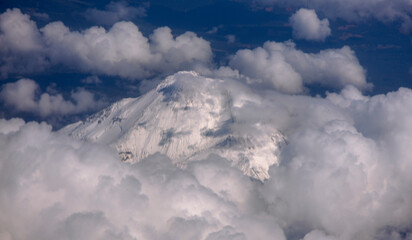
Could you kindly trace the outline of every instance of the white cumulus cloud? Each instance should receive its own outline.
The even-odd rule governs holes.
[[[354,52],[347,45],[339,49],[329,49],[321,51],[318,53],[306,53],[297,49],[293,42],[288,41],[283,43],[271,42],[267,42],[261,47],[251,50],[248,49],[240,50],[233,56],[229,63],[231,67],[236,69],[242,74],[250,78],[247,80],[251,83],[256,83],[288,93],[301,93],[304,89],[304,85],[316,83],[330,87],[341,88],[347,85],[353,85],[361,89],[366,89],[372,86],[366,82],[365,71],[359,62]]]
[[[29,16],[21,13],[19,9],[9,9],[0,15],[0,76],[5,79],[10,73],[15,74],[23,74],[33,72],[38,72],[43,70],[49,65],[45,57],[44,46],[41,35],[35,22],[31,20]]]
[[[39,30],[29,16],[21,13],[20,9],[12,9],[0,15],[1,20],[0,31],[1,75],[6,78],[9,73],[29,73],[43,70],[47,66],[62,65],[67,68],[86,73],[115,76],[132,79],[142,79],[159,74],[172,73],[178,70],[186,70],[195,69],[200,66],[207,66],[211,64],[213,55],[209,42],[199,37],[192,32],[186,32],[176,37],[172,35],[170,28],[166,27],[155,29],[152,35],[148,38],[144,36],[136,25],[131,22],[120,21],[116,23],[108,30],[102,27],[95,26],[81,31],[72,31],[61,22],[51,22]]]
[[[304,9],[300,9],[294,14],[290,17],[289,21],[293,29],[293,36],[298,39],[303,39],[317,41],[324,41],[331,34],[331,30],[329,27],[329,23],[328,19],[324,19],[320,20],[317,15],[315,11],[310,9]]]
[[[40,93],[40,87],[36,82],[30,79],[21,79],[15,82],[4,84],[0,93],[0,98],[5,104],[13,109],[13,111],[20,112],[27,112],[36,114],[44,117],[52,115],[63,115],[76,114],[96,110],[105,105],[105,103],[96,100],[94,94],[82,88],[72,92],[70,96],[71,100],[65,100],[61,94]]]

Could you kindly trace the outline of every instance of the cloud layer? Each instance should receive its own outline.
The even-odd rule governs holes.
[[[29,16],[21,13],[20,9],[13,9],[1,14],[0,37],[1,46],[0,50],[1,60],[1,75],[6,78],[8,74],[21,74],[41,71],[50,66],[61,65],[67,68],[87,73],[108,75],[134,79],[152,77],[156,74],[172,72],[185,69],[193,69],[200,65],[210,65],[212,58],[210,43],[190,32],[174,37],[168,27],[157,28],[149,39],[142,35],[137,26],[130,22],[119,22],[115,24],[108,30],[104,28],[95,26],[80,32],[71,30],[61,22],[51,22],[39,30]]]
[[[340,93],[329,94],[326,98],[286,95],[273,91],[256,91],[245,87],[237,89],[235,96],[243,100],[233,108],[233,117],[246,126],[262,122],[271,124],[286,135],[288,144],[282,149],[279,165],[270,167],[270,178],[263,183],[251,180],[228,161],[215,155],[206,156],[203,160],[188,162],[185,168],[176,167],[168,157],[155,154],[140,162],[132,165],[120,162],[115,151],[104,145],[80,142],[55,132],[47,124],[27,123],[19,119],[0,120],[0,205],[0,236],[4,239],[190,239],[360,239],[410,239],[412,216],[411,172],[412,168],[410,143],[412,134],[412,92],[409,88],[371,97],[365,96],[354,87],[347,87]]]
[[[323,41],[332,33],[329,27],[329,23],[328,19],[324,19],[320,20],[316,14],[315,10],[305,9],[301,8],[294,14],[290,17],[289,21],[292,26],[293,30],[293,36],[298,39],[303,39],[317,41]]]

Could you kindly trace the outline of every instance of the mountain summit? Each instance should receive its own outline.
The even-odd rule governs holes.
[[[238,121],[236,116],[241,113],[244,105],[259,104],[259,97],[253,93],[249,93],[247,88],[241,83],[231,80],[221,80],[203,77],[194,72],[180,72],[166,78],[157,88],[138,98],[127,98],[115,103],[84,121],[71,124],[60,131],[82,140],[97,142],[110,145],[116,148],[122,161],[137,162],[152,154],[159,152],[168,156],[174,163],[183,167],[187,161],[194,161],[212,153],[230,160],[247,175],[262,181],[269,178],[268,171],[270,166],[279,163],[278,157],[280,148],[285,142],[284,136],[268,123],[257,122],[253,124]]]

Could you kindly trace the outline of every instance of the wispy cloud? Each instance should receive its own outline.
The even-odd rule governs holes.
[[[94,23],[107,26],[110,26],[117,22],[122,21],[129,21],[134,19],[138,17],[146,17],[146,8],[149,4],[144,4],[138,7],[133,7],[129,5],[127,1],[119,1],[117,2],[113,1],[106,5],[105,10],[100,10],[95,8],[89,9],[83,14],[85,18]]]

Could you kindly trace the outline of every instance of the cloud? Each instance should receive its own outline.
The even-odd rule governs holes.
[[[194,33],[188,32],[174,38],[169,27],[157,28],[150,37],[150,41],[142,35],[137,26],[130,22],[119,22],[115,24],[107,31],[103,28],[97,27],[93,27],[81,32],[72,32],[60,22],[55,22],[47,25],[41,29],[48,48],[49,55],[52,63],[65,65],[87,73],[99,74],[103,74],[133,79],[150,77],[156,74],[175,71],[177,69],[189,69],[194,68],[198,64],[208,64],[211,60],[212,54],[209,42],[197,37]]]
[[[289,21],[292,26],[293,30],[293,36],[298,39],[303,39],[317,41],[324,41],[332,33],[329,27],[329,23],[328,19],[320,20],[316,14],[315,10],[305,9],[301,8],[294,14],[290,17]]]
[[[112,0],[107,6],[106,4],[105,10],[100,10],[95,8],[86,10],[84,14],[85,18],[95,23],[108,26],[112,25],[117,22],[122,21],[128,21],[132,20],[137,17],[146,17],[146,9],[144,6],[134,7],[130,6],[126,1],[120,1],[116,2]]]
[[[72,70],[95,75],[101,75],[118,76],[129,79],[144,79],[175,72],[179,70],[196,70],[200,72],[214,71],[212,64],[213,55],[209,42],[190,32],[174,37],[170,28],[166,27],[156,28],[148,38],[144,36],[136,25],[130,22],[117,22],[109,29],[95,26],[81,31],[72,31],[61,22],[51,22],[39,30],[27,15],[23,15],[19,10],[13,10],[13,15],[17,16],[17,22],[30,22],[31,30],[36,37],[28,42],[37,47],[36,52],[30,51],[28,60],[38,57],[48,60],[41,66],[63,66]],[[288,93],[300,93],[305,91],[305,85],[318,84],[329,87],[340,88],[350,84],[362,89],[369,89],[371,85],[366,83],[365,71],[360,65],[353,51],[348,46],[340,49],[328,49],[315,54],[308,54],[296,49],[294,43],[290,42],[280,43],[268,42],[262,47],[251,50],[245,49],[238,51],[229,62],[229,66],[237,70],[251,83],[272,88]],[[23,68],[26,61],[18,61],[22,56],[14,53],[12,55]],[[3,76],[18,70],[3,67]],[[15,39],[14,35],[5,32],[4,37]],[[228,36],[228,41],[233,41],[232,36]],[[28,66],[25,71],[34,71]],[[4,13],[2,17],[7,19],[8,15]]]
[[[0,99],[9,107],[13,109],[13,111],[20,112],[26,112],[33,113],[42,117],[46,117],[52,115],[67,115],[88,112],[99,109],[106,104],[100,101],[95,100],[95,96],[90,92],[81,88],[71,93],[70,100],[65,100],[61,94],[42,93],[40,96],[40,87],[36,82],[30,79],[21,79],[15,82],[4,84],[0,93]]]
[[[409,190],[412,183],[410,159],[412,93],[411,89],[403,89],[383,95],[367,97],[354,87],[345,87],[341,93],[329,94],[326,98],[288,95],[273,91],[249,90],[246,85],[232,93],[233,97],[242,98],[244,104],[231,107],[235,118],[246,126],[260,121],[268,123],[286,135],[288,143],[281,151],[281,163],[270,168],[270,179],[264,182],[253,181],[228,160],[216,155],[210,155],[196,161],[188,162],[185,168],[176,167],[166,156],[155,154],[135,164],[129,164],[119,161],[115,150],[104,145],[78,141],[51,130],[51,126],[14,119],[0,121],[0,204],[0,236],[6,239],[80,239],[84,238],[115,239],[308,239],[401,239],[409,236],[412,211],[412,196]],[[244,99],[251,94],[258,100]]]
[[[0,146],[3,153],[0,159],[1,199],[0,234],[15,239],[48,239],[52,238],[67,239],[134,239],[138,238],[151,239],[191,239],[195,238],[214,239],[218,237],[244,236],[251,238],[258,236],[263,239],[274,237],[284,239],[281,229],[277,226],[246,218],[242,220],[242,215],[248,215],[247,199],[254,198],[252,191],[254,183],[234,168],[226,160],[213,158],[191,164],[187,170],[177,168],[165,157],[156,155],[135,165],[120,162],[113,150],[104,146],[76,141],[67,137],[51,132],[51,127],[45,124],[23,123],[19,128],[7,134],[0,134],[0,141],[5,143]],[[10,120],[0,127],[8,129],[17,120]],[[33,221],[41,215],[42,221]],[[28,207],[22,208],[23,203]]]
[[[211,50],[210,43],[202,38],[198,37],[194,32],[186,32],[174,38],[171,33],[171,29],[167,27],[162,27],[154,30],[153,34],[150,37],[151,49],[157,58],[161,59],[158,64],[158,68],[163,68],[163,71],[175,71],[175,69],[195,69],[199,66],[210,66],[213,54]]]
[[[178,70],[186,70],[195,69],[200,66],[209,66],[212,61],[212,54],[210,43],[191,32],[184,33],[176,37],[172,35],[171,30],[167,27],[155,29],[149,39],[144,36],[136,25],[131,22],[117,22],[108,31],[104,28],[95,26],[81,31],[72,31],[61,22],[51,22],[39,30],[34,22],[30,20],[29,16],[21,13],[20,9],[13,9],[1,14],[2,21],[0,39],[2,43],[1,52],[2,64],[0,68],[3,78],[11,73],[16,74],[30,73],[43,70],[46,66],[63,66],[70,69],[96,75],[103,75],[118,76],[130,79],[141,79],[152,77],[157,74],[162,74],[174,72]]]
[[[283,96],[270,93],[263,97],[266,103],[262,103],[262,111],[258,109],[250,110],[252,116],[265,110],[271,113],[262,116],[271,116],[271,122],[285,133],[288,143],[282,151],[280,166],[271,166],[270,179],[264,183],[261,192],[269,205],[271,214],[285,221],[287,225],[292,227],[294,233],[306,239],[390,239],[378,235],[396,235],[403,231],[409,233],[410,223],[402,227],[402,222],[410,222],[410,199],[412,195],[406,194],[407,183],[412,180],[407,173],[412,166],[408,156],[412,153],[407,147],[412,129],[408,123],[412,116],[409,111],[411,107],[412,93],[411,89],[403,89],[383,95],[367,97],[354,87],[347,87],[339,94],[331,94],[325,99],[296,96]],[[379,219],[371,223],[370,218]]]
[[[25,124],[24,120],[16,118],[15,118],[8,120],[4,119],[0,119],[0,133],[3,134],[8,134],[12,132],[15,132],[19,130],[21,126],[25,125]]]
[[[102,82],[102,81],[98,76],[92,75],[94,76],[90,76],[82,80],[82,83],[89,84],[101,84]]]
[[[343,33],[339,38],[340,39],[344,41],[351,38],[356,38],[361,39],[359,38],[363,38],[365,37],[361,34],[344,33]]]
[[[337,88],[341,88],[347,85],[353,85],[361,89],[367,89],[372,86],[366,82],[365,71],[360,64],[353,51],[347,46],[340,49],[329,49],[321,51],[318,53],[306,53],[296,48],[293,42],[288,41],[283,43],[271,42],[267,42],[261,47],[251,50],[246,49],[238,51],[231,59],[229,65],[233,68],[237,69],[242,74],[250,78],[247,80],[251,83],[262,84],[267,87],[270,87],[286,93],[301,93],[304,89],[304,85],[317,83],[326,86]]]
[[[227,43],[229,43],[230,44],[235,42],[236,40],[236,36],[232,34],[228,34],[230,35],[226,35],[225,38],[227,39]]]
[[[32,16],[38,19],[46,21],[49,21],[50,19],[49,15],[47,13],[39,12],[34,11],[34,12],[31,13],[31,17]]]
[[[206,32],[208,34],[214,34],[218,32],[219,30],[219,29],[223,28],[223,25],[218,25],[220,26],[213,26],[212,29]]]
[[[0,73],[2,78],[6,78],[10,74],[23,74],[31,72],[39,72],[45,69],[49,65],[45,57],[43,41],[37,27],[36,23],[32,21],[28,15],[22,14],[20,10],[16,8],[11,10],[9,8],[7,11],[0,15]]]
[[[305,235],[305,237],[301,240],[335,240],[338,239],[332,236],[328,236],[323,232],[319,230],[315,230]]]
[[[229,65],[239,70],[239,72],[254,79],[254,81],[274,88],[280,91],[288,93],[298,93],[303,91],[303,84],[301,76],[296,72],[290,64],[286,62],[282,53],[272,53],[263,48],[257,48],[253,50],[243,49],[245,50],[239,50],[231,60]]]
[[[279,0],[253,0],[254,3],[265,5],[278,5],[297,7],[308,7],[324,14],[330,19],[341,18],[351,22],[357,22],[365,20],[372,17],[384,23],[396,22],[397,21],[402,23],[401,30],[406,33],[412,29],[412,21],[410,15],[412,13],[411,2],[408,0],[400,0],[396,1],[388,0],[368,0],[364,1],[350,0],[325,0],[313,1],[299,0],[295,1]]]

